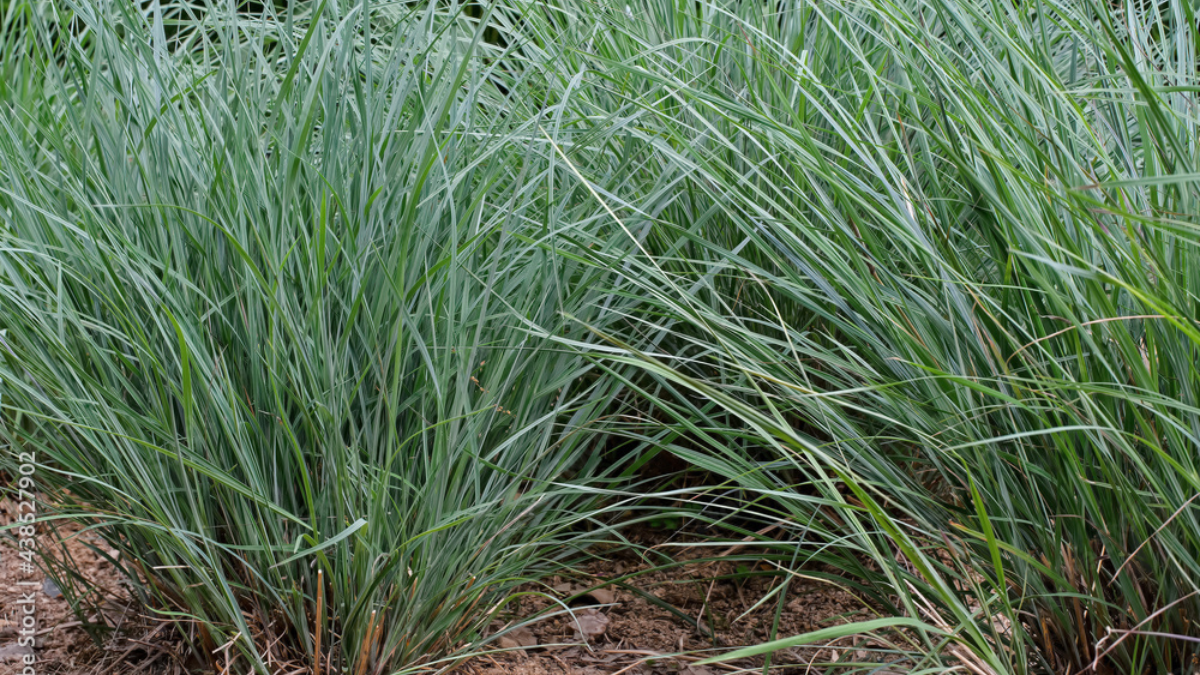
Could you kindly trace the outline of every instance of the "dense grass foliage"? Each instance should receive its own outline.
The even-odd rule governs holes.
[[[393,672],[481,646],[480,631],[518,582],[575,550],[624,463],[600,451],[607,433],[631,435],[716,476],[724,496],[699,518],[732,508],[739,539],[753,520],[774,527],[761,543],[783,580],[830,563],[879,610],[879,619],[838,631],[876,631],[896,665],[924,672],[1182,672],[1195,658],[1200,599],[1197,349],[1200,345],[1196,21],[1189,4],[908,0],[503,3],[468,13],[455,4],[297,2],[248,14],[231,5],[81,3],[9,2],[0,32],[0,377],[5,469],[21,451],[38,453],[40,479],[64,515],[100,525],[159,614],[180,618],[180,631],[219,666],[266,672],[322,654],[341,672]]]
[[[181,624],[205,657],[242,673],[310,662],[319,649],[336,668],[414,664],[454,650],[471,637],[536,562],[566,556],[585,495],[556,483],[578,474],[596,478],[619,463],[598,467],[597,442],[620,386],[579,354],[544,340],[545,333],[591,342],[580,322],[608,325],[625,311],[619,274],[573,260],[550,246],[563,227],[586,233],[593,208],[545,153],[529,152],[515,125],[479,115],[476,35],[451,12],[433,9],[367,16],[365,6],[254,22],[214,6],[182,43],[164,43],[158,15],[137,16],[119,4],[71,7],[86,32],[77,42],[53,42],[48,25],[8,36],[7,49],[40,57],[12,66],[28,75],[8,89],[0,121],[0,304],[3,308],[5,440],[10,451],[35,452],[43,468],[37,475],[65,515],[92,514],[161,614],[199,621]],[[387,50],[365,47],[371,24],[387,29]]]
[[[682,438],[673,451],[760,497],[754,508],[789,531],[793,560],[826,562],[847,569],[888,613],[926,621],[925,642],[909,643],[919,666],[960,667],[975,672],[1179,672],[1194,659],[1200,571],[1197,448],[1198,275],[1195,20],[1184,3],[1113,8],[1098,4],[912,3],[800,3],[768,16],[743,7],[703,6],[697,14],[651,3],[603,34],[584,27],[559,97],[628,101],[627,133],[658,160],[658,184],[676,181],[653,215],[656,229],[636,263],[647,305],[638,316],[647,331],[669,326],[672,335],[652,352],[631,346],[622,363],[640,363],[659,390],[635,380],[671,417]],[[609,201],[615,221],[640,222],[648,209]]]

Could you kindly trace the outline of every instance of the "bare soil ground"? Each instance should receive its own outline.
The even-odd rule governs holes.
[[[845,590],[812,578],[792,577],[780,608],[779,575],[746,576],[746,562],[713,561],[723,550],[674,536],[641,532],[641,543],[669,555],[677,565],[668,569],[651,570],[663,561],[648,562],[645,555],[626,549],[584,566],[577,574],[550,579],[544,588],[529,587],[545,596],[530,596],[515,619],[527,617],[554,604],[553,596],[562,601],[607,581],[646,571],[623,582],[632,589],[608,585],[571,603],[571,610],[502,636],[497,645],[507,651],[474,658],[461,665],[461,671],[475,675],[539,675],[564,673],[594,675],[713,675],[728,670],[763,665],[761,656],[721,667],[693,665],[701,658],[741,646],[759,644],[770,639],[777,610],[779,617],[775,636],[781,638],[864,618],[871,608]],[[793,664],[807,671],[807,666],[837,658],[837,653],[856,646],[841,643],[784,650],[773,655],[775,665]],[[499,632],[505,625],[497,621],[491,628]],[[772,569],[760,562],[758,572]]]
[[[4,540],[0,548],[0,675],[18,674],[24,671],[29,653],[35,654],[34,671],[40,675],[87,672],[95,665],[108,659],[104,650],[97,647],[84,628],[84,623],[119,626],[127,622],[133,606],[127,589],[123,587],[113,565],[105,556],[112,554],[97,535],[72,526],[49,527],[45,522],[37,525],[37,550],[60,558],[69,557],[80,571],[97,587],[78,598],[85,610],[82,618],[71,611],[69,596],[73,591],[82,593],[82,586],[64,579],[54,580],[45,576],[39,565],[22,556],[10,540]],[[0,502],[0,524],[7,525],[14,522],[18,512],[18,503],[3,498]],[[34,625],[30,627],[26,610],[33,608]],[[32,646],[26,641],[31,637],[35,640]]]
[[[725,552],[675,535],[647,531],[635,534],[642,546],[661,552],[678,564],[668,569],[651,570],[664,556],[616,549],[577,570],[522,589],[530,592],[505,620],[491,623],[492,635],[591,588],[600,588],[571,602],[570,610],[498,636],[491,645],[498,651],[461,662],[455,671],[471,675],[546,675],[550,674],[613,675],[715,675],[731,668],[694,665],[703,649],[712,653],[768,640],[778,611],[777,636],[784,637],[863,618],[871,609],[839,587],[805,577],[792,577],[780,608],[779,575],[746,576],[748,561],[699,561]],[[34,647],[36,675],[176,674],[191,670],[171,629],[140,614],[109,555],[113,555],[95,533],[64,526],[52,533],[44,525],[39,529],[41,550],[72,558],[79,571],[98,588],[79,598],[85,608],[79,616],[71,611],[67,596],[83,587],[66,579],[48,580],[39,569],[27,569],[11,544],[0,545],[0,675],[19,675],[31,648],[18,644],[25,605],[32,598],[37,618]],[[860,646],[846,642],[785,650],[774,655],[774,664],[795,664],[801,673]],[[0,502],[0,524],[12,523],[17,505],[5,499]],[[87,632],[106,626],[115,628],[99,634],[99,645]],[[761,665],[762,657],[737,663],[742,667]],[[759,562],[759,572],[771,569]]]

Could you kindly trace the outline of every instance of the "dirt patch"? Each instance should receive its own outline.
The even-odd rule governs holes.
[[[876,616],[869,606],[838,586],[811,578],[791,576],[786,589],[780,587],[788,575],[779,575],[771,565],[749,559],[743,549],[738,560],[705,560],[723,552],[698,542],[675,542],[652,547],[661,554],[648,555],[626,550],[585,565],[578,573],[552,578],[544,585],[525,587],[529,593],[513,611],[514,622],[555,606],[561,613],[500,637],[493,644],[505,650],[470,659],[459,670],[474,675],[618,674],[655,675],[709,675],[763,664],[763,658],[747,659],[721,667],[693,665],[704,656],[784,637]],[[847,638],[844,642],[783,650],[772,656],[772,664],[810,665],[838,660],[849,649],[865,660],[868,646]],[[614,581],[600,590],[576,598],[590,588]],[[498,621],[490,627],[497,634],[507,625]],[[569,605],[570,614],[552,598]]]
[[[119,559],[117,552],[109,548],[97,533],[73,523],[54,521],[36,523],[37,554],[53,558],[54,576],[45,575],[46,561],[21,553],[19,531],[9,529],[0,540],[0,675],[19,675],[24,671],[30,652],[36,659],[32,666],[37,675],[164,672],[163,660],[178,660],[178,655],[166,653],[171,650],[166,623],[151,625],[139,612],[114,561]],[[0,525],[12,525],[23,510],[19,504],[7,498],[0,500]],[[34,624],[31,629],[25,615],[28,607],[33,609]],[[70,607],[73,598],[82,609],[78,615]],[[98,646],[93,634],[104,646]]]
[[[19,548],[15,539],[17,532],[9,531],[7,537],[0,541],[0,675],[21,673],[27,663],[26,656],[34,655],[37,673],[77,669],[81,659],[89,658],[93,642],[83,630],[77,630],[81,624],[71,610],[67,597],[56,582],[43,574],[40,561],[29,552]],[[45,524],[39,523],[36,527],[38,552],[66,547],[104,589],[113,580],[103,573],[106,563],[83,543],[103,544],[94,535],[80,534],[77,528],[59,528],[61,544]],[[20,504],[4,498],[0,503],[0,522],[7,526],[16,522]],[[32,610],[32,626],[29,618],[27,610]]]

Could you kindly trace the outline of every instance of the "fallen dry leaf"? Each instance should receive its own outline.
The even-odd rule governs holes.
[[[588,638],[601,635],[605,632],[609,623],[609,618],[601,612],[592,609],[579,612],[575,615],[576,623],[576,630],[581,633],[584,638]]]
[[[603,605],[608,605],[614,603],[617,595],[611,590],[607,589],[595,589],[586,595],[596,601],[596,603]]]
[[[498,646],[503,649],[520,649],[537,646],[538,640],[529,627],[523,626],[511,631],[500,637],[497,642]]]

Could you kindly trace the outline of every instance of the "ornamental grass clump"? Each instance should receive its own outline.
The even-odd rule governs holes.
[[[870,659],[908,668],[975,672],[1191,672],[1196,659],[1200,610],[1199,407],[1200,247],[1197,243],[1197,21],[1187,3],[888,1],[684,4],[649,1],[631,4],[629,16],[579,3],[538,13],[545,38],[571,31],[572,62],[549,98],[618,102],[629,156],[648,156],[649,174],[672,189],[656,210],[626,208],[602,195],[614,224],[651,232],[630,264],[645,300],[638,331],[594,330],[626,353],[603,362],[644,371],[631,381],[669,421],[671,451],[752,497],[741,510],[767,528],[739,525],[778,566],[781,583],[796,573],[822,576],[861,593],[878,619],[736,652],[741,656],[870,631],[887,650]],[[653,350],[633,343],[631,335],[665,330]]]
[[[620,386],[579,354],[548,342],[548,334],[593,344],[580,323],[607,325],[625,311],[621,275],[573,260],[558,231],[601,226],[550,150],[528,146],[538,121],[490,115],[479,100],[489,81],[479,22],[464,18],[460,7],[309,3],[257,17],[237,14],[232,4],[149,6],[86,2],[10,4],[1,51],[8,76],[0,105],[0,369],[4,468],[14,468],[18,451],[35,454],[46,510],[96,529],[119,554],[115,564],[135,583],[153,617],[172,620],[208,666],[233,672],[280,672],[303,666],[328,672],[389,673],[478,646],[520,581],[570,554],[591,497],[570,485],[571,478],[610,475],[621,462],[597,452],[599,435],[618,411]]]

